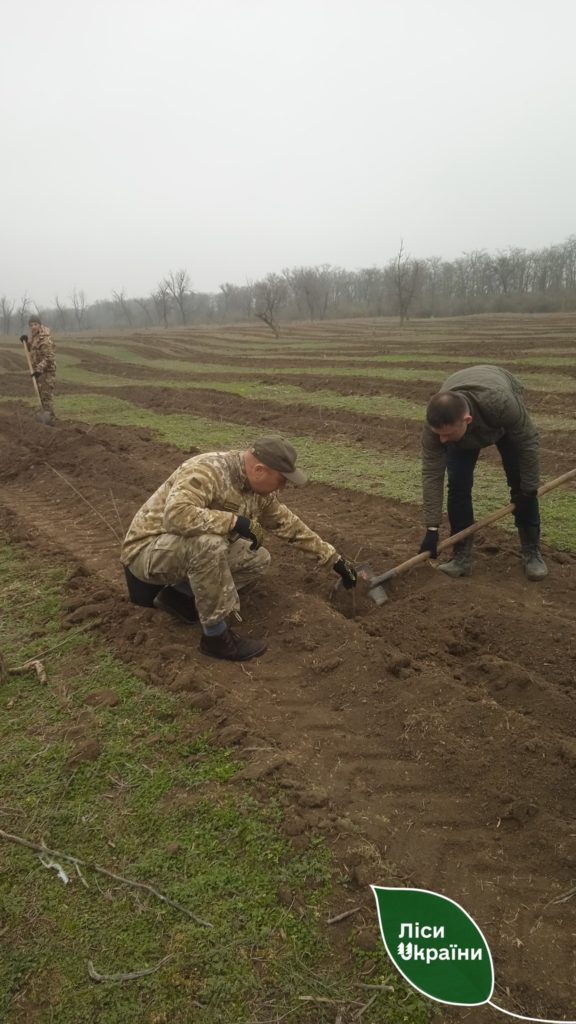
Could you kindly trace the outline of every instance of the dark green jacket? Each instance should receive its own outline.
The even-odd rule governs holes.
[[[463,394],[470,407],[472,418],[465,435],[454,447],[462,449],[479,449],[493,445],[506,434],[518,450],[522,493],[536,490],[539,485],[539,439],[538,432],[526,409],[522,399],[523,388],[519,381],[508,371],[492,365],[478,365],[457,371],[444,382],[440,391],[457,391]],[[422,471],[424,515],[427,527],[440,524],[442,515],[444,480],[446,465],[446,446],[426,423],[422,437],[423,453]]]

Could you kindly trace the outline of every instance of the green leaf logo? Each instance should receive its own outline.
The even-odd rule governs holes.
[[[482,1005],[491,999],[494,986],[494,972],[491,954],[483,934],[468,913],[456,902],[438,893],[421,889],[372,886],[376,901],[382,938],[388,954],[404,978],[421,993],[439,1002],[463,1006]]]

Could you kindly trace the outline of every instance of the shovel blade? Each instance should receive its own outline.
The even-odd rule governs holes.
[[[367,585],[367,593],[369,598],[378,605],[382,605],[388,601],[388,595],[383,584],[386,579],[391,578],[392,572],[380,575],[376,575],[372,567],[369,563],[365,563],[357,567],[358,575]]]
[[[45,410],[40,410],[36,412],[35,417],[37,421],[46,425],[52,425],[53,419],[51,414]]]
[[[369,588],[368,595],[376,604],[380,606],[384,604],[388,601],[388,595],[384,586],[380,584]]]

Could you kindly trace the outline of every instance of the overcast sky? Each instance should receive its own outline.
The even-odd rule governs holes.
[[[576,4],[570,0],[132,0],[4,0],[0,42],[0,293],[19,298],[25,290],[41,305],[81,287],[91,301],[124,286],[130,294],[146,295],[168,270],[186,266],[196,290],[216,290],[223,281],[241,283],[287,266],[328,263],[352,269],[387,262],[403,239],[411,255],[453,258],[466,250],[514,245],[531,248],[557,243],[576,231]]]

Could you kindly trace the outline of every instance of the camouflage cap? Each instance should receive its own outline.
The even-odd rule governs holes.
[[[253,455],[266,466],[280,473],[288,480],[297,486],[301,486],[307,482],[308,478],[304,472],[296,468],[296,462],[297,454],[294,448],[289,442],[279,435],[274,435],[261,438],[254,442],[250,448]]]

